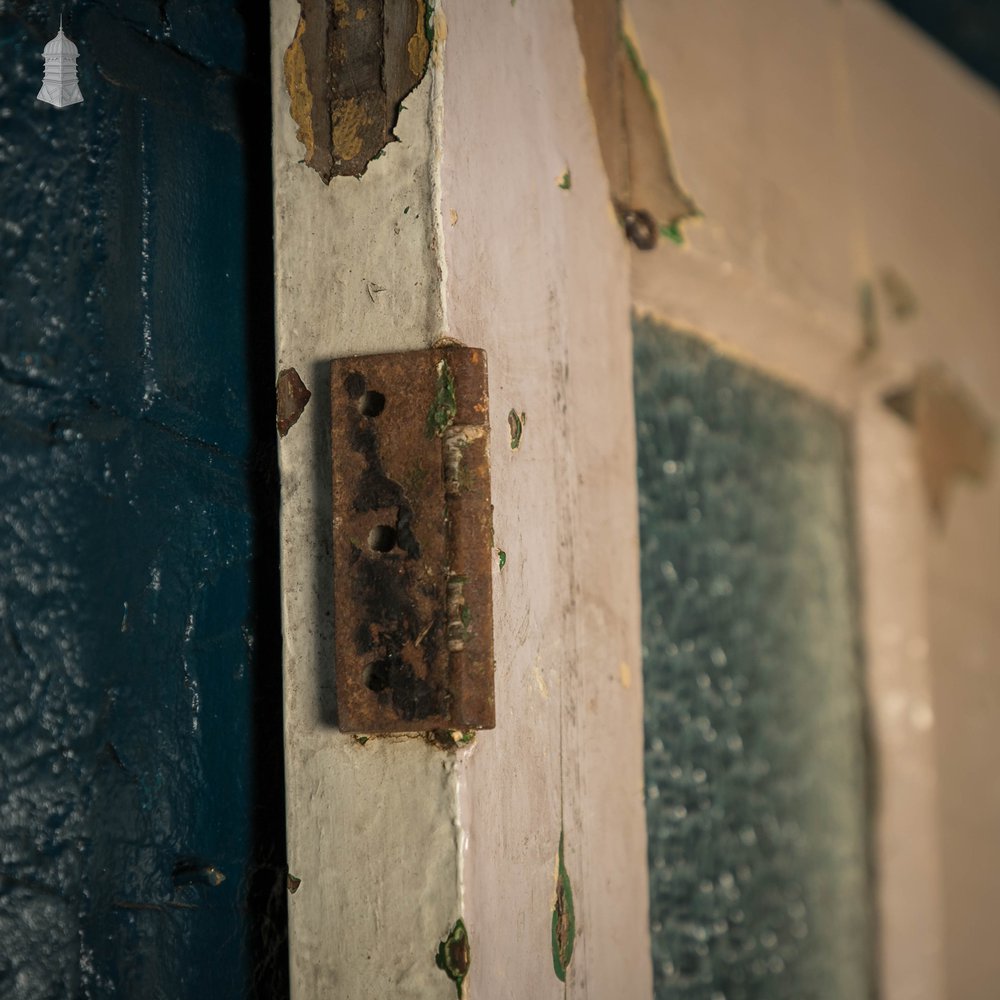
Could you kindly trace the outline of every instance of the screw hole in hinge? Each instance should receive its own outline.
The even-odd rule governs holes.
[[[384,409],[386,400],[382,393],[372,390],[365,391],[358,401],[358,409],[362,416],[369,417],[376,417],[381,414]]]
[[[389,660],[382,659],[365,666],[362,677],[363,682],[368,689],[376,693],[383,691],[389,686],[391,664]]]
[[[390,552],[396,547],[397,541],[397,534],[395,529],[387,525],[378,525],[371,530],[368,537],[368,543],[370,548],[374,551],[384,553]]]

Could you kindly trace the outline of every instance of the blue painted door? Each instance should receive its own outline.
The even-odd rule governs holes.
[[[59,4],[0,1],[0,848],[0,995],[18,997],[280,997],[285,985],[285,892],[273,424],[267,4],[126,0],[66,4],[65,33],[77,43],[84,103],[60,111],[38,102],[42,47],[58,28]]]

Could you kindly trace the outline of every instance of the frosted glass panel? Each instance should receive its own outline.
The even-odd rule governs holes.
[[[833,412],[802,394],[720,355],[699,341],[638,320],[634,331],[643,604],[646,775],[654,973],[657,998],[676,1000],[861,1000],[872,995],[873,941],[864,714],[850,501],[851,450],[845,426]]]

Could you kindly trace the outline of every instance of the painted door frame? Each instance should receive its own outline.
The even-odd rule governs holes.
[[[290,98],[313,100],[286,56],[302,12],[296,0],[271,0],[278,370],[295,369],[313,395],[280,445],[287,787],[293,996],[451,997],[456,987],[434,961],[439,943],[461,917],[472,948],[467,997],[650,996],[642,771],[642,704],[630,310],[650,314],[809,392],[850,419],[856,442],[856,493],[871,726],[878,769],[876,844],[881,994],[887,1000],[940,1000],[944,995],[942,880],[930,604],[935,592],[930,525],[912,431],[884,406],[883,398],[931,358],[965,367],[978,342],[946,343],[920,320],[916,339],[892,325],[874,352],[863,353],[856,295],[886,248],[896,247],[916,271],[927,271],[899,219],[878,209],[865,172],[872,161],[900,155],[859,101],[877,55],[916,88],[927,77],[989,134],[990,156],[1000,149],[1000,113],[875,3],[774,0],[763,13],[715,20],[715,8],[635,0],[634,26],[682,172],[704,179],[706,220],[690,230],[687,246],[628,253],[613,211],[589,105],[570,3],[445,6],[432,11],[428,71],[404,103],[392,141],[361,176],[324,179],[306,164]],[[494,574],[497,728],[455,752],[419,738],[354,739],[333,722],[327,364],[334,356],[425,348],[444,336],[485,349],[489,355],[496,546],[507,555]],[[561,842],[576,901],[576,948],[564,983],[555,973],[551,941]],[[721,94],[711,92],[712,75],[680,77],[700,60],[763,121],[732,147]],[[776,154],[761,141],[804,115],[817,117],[820,139],[807,131]],[[508,410],[527,414],[521,445],[512,450],[506,430]],[[949,295],[948,283],[929,280],[932,306]],[[710,52],[696,42],[719,35]]]
[[[555,119],[548,112],[567,81],[583,80],[568,6],[435,9],[429,67],[399,116],[396,137],[360,178],[334,177],[328,187],[305,163],[288,96],[302,77],[285,55],[300,20],[295,0],[276,0],[272,5],[278,370],[295,368],[313,395],[299,420],[280,442],[289,870],[301,882],[289,901],[293,996],[453,997],[457,987],[434,961],[440,943],[461,917],[472,949],[466,995],[532,997],[649,995],[651,979],[647,921],[634,435],[627,262],[607,193],[582,81]],[[507,554],[494,570],[497,727],[458,751],[443,751],[422,737],[357,739],[341,734],[331,720],[330,532],[327,364],[332,357],[427,347],[444,335],[486,350],[489,363],[495,544]],[[565,984],[557,975],[553,954],[553,915],[560,843],[576,900],[575,948]],[[527,414],[519,447],[512,450],[506,419],[510,409]],[[531,53],[530,38],[571,41]],[[519,53],[515,60],[482,63],[487,52]],[[558,185],[571,166],[572,193]]]

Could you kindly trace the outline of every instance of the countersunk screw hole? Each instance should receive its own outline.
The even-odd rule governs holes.
[[[386,400],[382,393],[372,390],[368,390],[362,394],[358,402],[358,408],[360,413],[366,417],[376,417],[381,414],[384,409]]]
[[[391,551],[396,545],[397,541],[397,537],[395,529],[387,525],[378,525],[371,530],[368,537],[368,543],[370,548],[374,551],[386,553]]]

